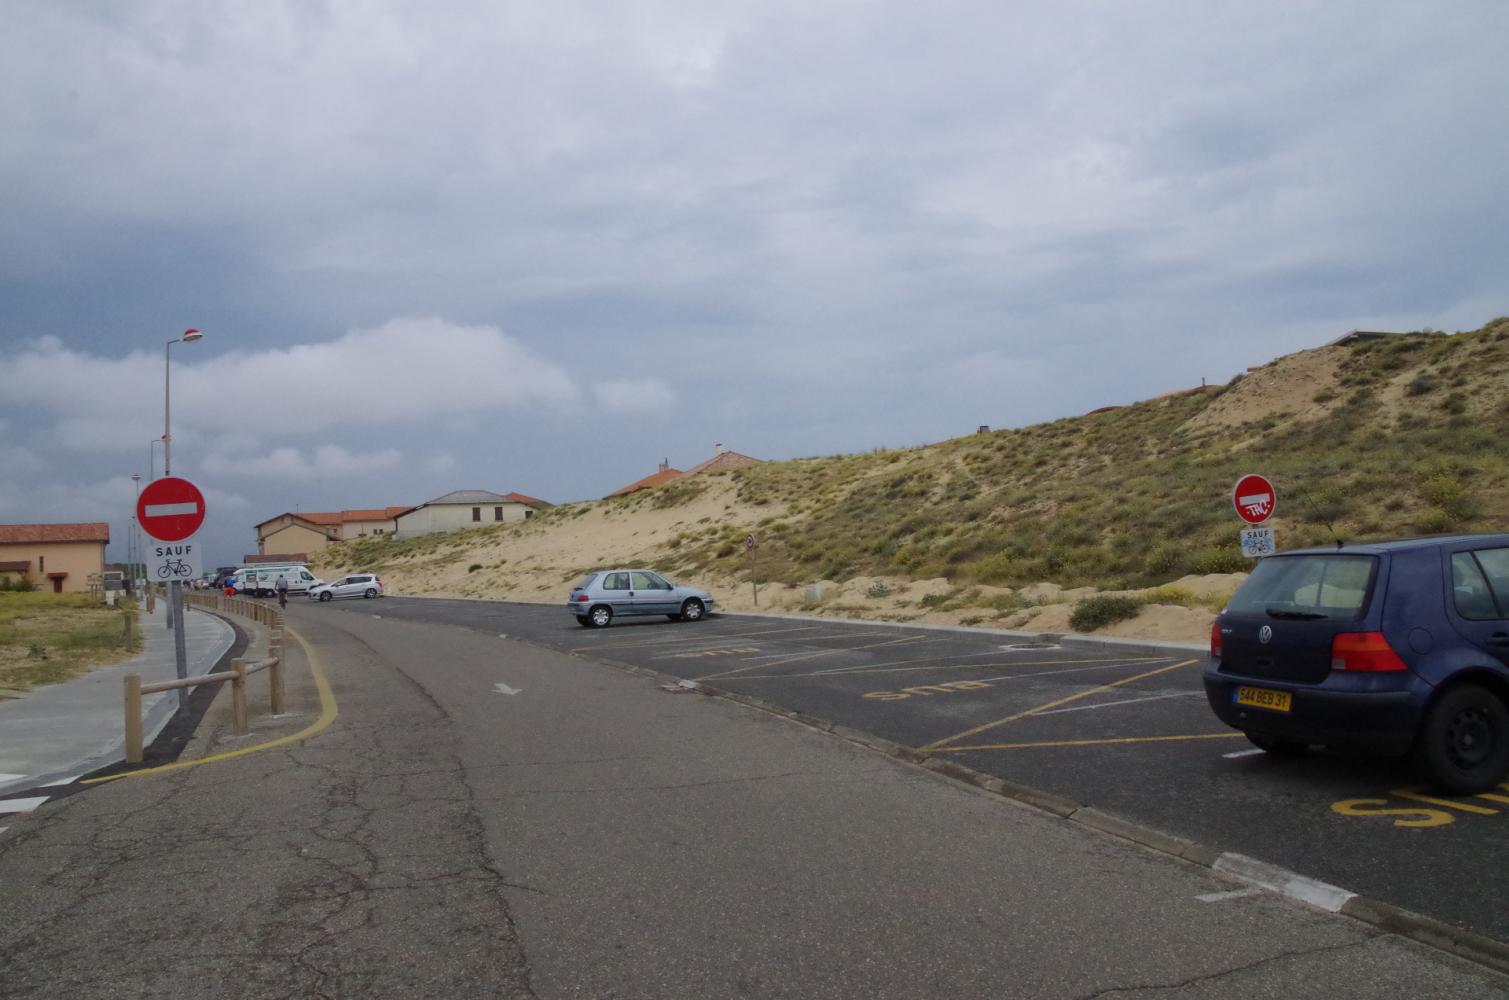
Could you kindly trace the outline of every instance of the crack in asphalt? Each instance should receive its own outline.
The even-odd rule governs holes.
[[[1377,933],[1366,933],[1362,940],[1305,948],[1292,949],[1276,953],[1248,963],[1212,973],[1204,973],[1178,980],[1107,988],[1083,996],[1078,1000],[1099,1000],[1120,995],[1128,995],[1149,991],[1165,991],[1182,989],[1200,983],[1212,982],[1258,969],[1294,958],[1338,952],[1366,946],[1376,939],[1387,935]]]

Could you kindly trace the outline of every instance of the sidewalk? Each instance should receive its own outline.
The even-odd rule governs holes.
[[[17,699],[0,703],[0,794],[51,783],[60,784],[124,758],[123,692],[125,675],[138,672],[146,683],[175,678],[174,632],[165,627],[165,602],[159,602],[156,615],[140,614],[144,651],[134,658],[62,683],[40,687]],[[208,673],[234,642],[234,630],[222,620],[205,612],[188,609],[184,618],[189,676]],[[176,709],[178,692],[166,692],[144,697],[144,742],[149,743],[165,726]]]

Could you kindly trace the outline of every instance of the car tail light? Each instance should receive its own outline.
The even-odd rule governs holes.
[[[576,596],[575,600],[578,602],[589,602],[589,594],[583,593]]]
[[[1212,659],[1220,659],[1222,656],[1222,639],[1219,620],[1212,621],[1210,636],[1210,655]]]
[[[1333,638],[1331,669],[1341,671],[1368,672],[1402,671],[1408,668],[1392,648],[1382,632],[1340,633]]]

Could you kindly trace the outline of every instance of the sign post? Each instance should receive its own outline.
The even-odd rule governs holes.
[[[1240,478],[1233,488],[1232,501],[1238,516],[1251,527],[1243,529],[1239,535],[1243,557],[1258,558],[1273,554],[1276,550],[1274,531],[1271,527],[1261,527],[1272,515],[1276,507],[1276,490],[1270,481],[1261,475],[1249,474]]]
[[[203,495],[193,483],[177,477],[164,477],[153,482],[143,489],[137,501],[138,524],[155,543],[148,546],[146,566],[149,579],[170,581],[170,604],[168,627],[175,630],[175,673],[179,680],[187,678],[187,661],[183,622],[182,580],[196,576],[201,569],[197,545],[192,537],[202,526],[206,513]],[[178,702],[180,709],[186,703],[186,695],[179,689]]]
[[[752,533],[747,535],[744,544],[749,556],[749,562],[753,594],[753,605],[758,608],[758,587],[754,553],[757,546],[757,542],[755,537]]]

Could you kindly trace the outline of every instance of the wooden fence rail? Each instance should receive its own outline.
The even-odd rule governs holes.
[[[270,714],[279,715],[284,711],[284,684],[283,663],[284,623],[282,609],[250,600],[203,593],[186,593],[184,603],[250,618],[270,628],[267,657],[258,660],[232,659],[231,670],[215,672],[189,678],[143,684],[140,674],[128,674],[125,678],[125,717],[126,761],[139,764],[144,759],[142,700],[144,695],[226,681],[232,682],[233,733],[243,735],[249,731],[247,714],[246,683],[248,677],[264,670],[269,673]]]

